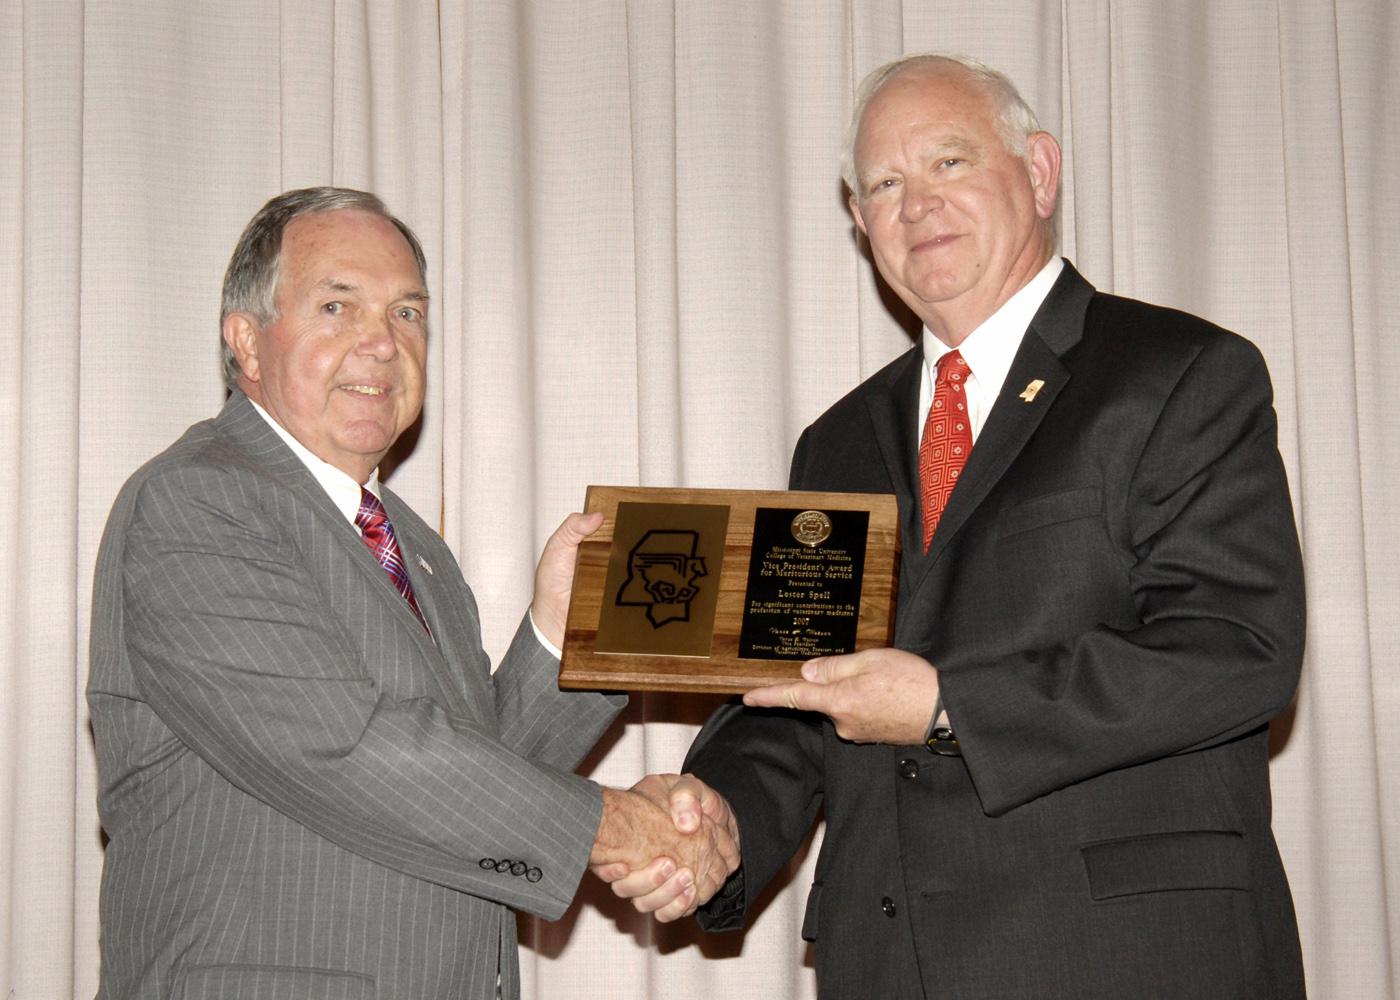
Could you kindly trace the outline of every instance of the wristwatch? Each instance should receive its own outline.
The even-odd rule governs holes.
[[[942,695],[940,691],[928,732],[925,738],[925,746],[932,753],[942,756],[961,757],[960,748],[955,731],[948,725],[939,725],[940,718],[944,715]]]

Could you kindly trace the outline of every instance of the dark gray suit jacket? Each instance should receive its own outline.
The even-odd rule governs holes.
[[[1291,897],[1271,832],[1266,722],[1289,703],[1300,668],[1304,626],[1301,564],[1264,363],[1250,343],[1192,316],[1096,292],[1068,266],[1033,320],[926,555],[919,551],[916,438],[920,353],[916,347],[836,404],[802,435],[792,466],[794,488],[896,493],[904,542],[895,643],[934,662],[964,757],[936,756],[924,748],[843,743],[825,718],[724,707],[699,736],[687,764],[730,799],[738,813],[744,853],[743,890],[712,905],[702,920],[714,929],[741,926],[756,895],[788,858],[824,805],[827,825],[805,921],[823,998],[1294,1000],[1304,993]],[[1018,398],[1033,378],[1045,383],[1031,402]]]
[[[602,812],[599,788],[570,772],[623,704],[623,699],[558,691],[556,662],[524,622],[499,671],[491,677],[473,596],[442,539],[389,491],[382,492],[433,639],[429,639],[386,574],[308,471],[241,394],[235,393],[217,419],[196,425],[125,484],[109,518],[96,572],[88,695],[98,756],[101,818],[108,837],[101,901],[102,998],[493,998],[499,973],[506,998],[518,995],[515,919],[509,907],[558,918],[574,895]]]

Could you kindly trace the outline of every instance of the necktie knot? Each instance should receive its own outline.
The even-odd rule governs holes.
[[[364,531],[375,530],[387,522],[387,515],[381,501],[373,493],[362,487],[362,493],[360,506],[355,518],[356,525]]]
[[[937,380],[952,383],[960,386],[970,371],[969,367],[958,349],[942,355],[937,362]]]
[[[388,575],[395,588],[408,603],[412,611],[427,631],[428,626],[414,594],[404,561],[393,527],[381,502],[373,493],[362,487],[360,506],[354,521],[362,533],[362,540]]]

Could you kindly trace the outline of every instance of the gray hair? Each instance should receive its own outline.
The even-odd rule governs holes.
[[[369,192],[346,188],[325,186],[287,191],[269,200],[246,226],[233,252],[223,281],[220,320],[220,329],[229,315],[236,312],[247,313],[264,326],[277,318],[275,297],[280,274],[280,255],[285,230],[293,220],[305,215],[349,209],[365,211],[383,217],[392,223],[404,237],[414,256],[422,279],[426,284],[426,259],[420,241],[408,226],[390,213],[380,198]],[[221,337],[223,378],[227,388],[236,388],[242,371],[233,350]]]
[[[842,179],[852,194],[858,194],[855,166],[855,146],[862,118],[871,100],[884,85],[897,76],[906,72],[922,69],[947,71],[959,68],[968,72],[982,85],[997,107],[996,129],[1007,149],[1013,156],[1025,158],[1027,139],[1040,128],[1036,115],[1026,103],[1011,80],[1004,74],[974,59],[957,55],[933,53],[924,53],[905,56],[880,66],[865,77],[858,89],[851,121],[848,128],[842,158]]]

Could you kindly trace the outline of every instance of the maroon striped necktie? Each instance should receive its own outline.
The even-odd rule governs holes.
[[[393,527],[380,500],[371,492],[361,486],[361,503],[355,519],[355,524],[361,528],[363,542],[388,574],[396,589],[406,600],[425,630],[431,634],[423,614],[414,595],[400,548],[397,542]]]

